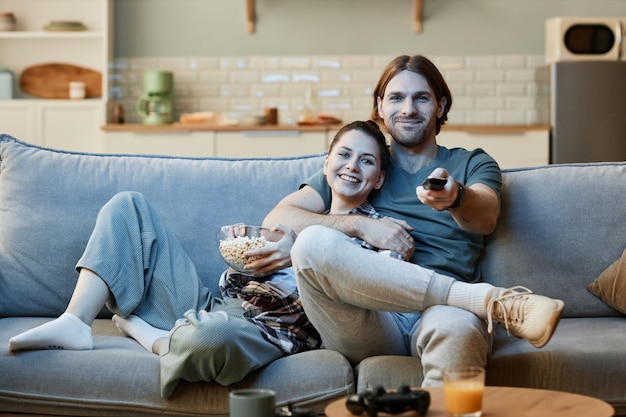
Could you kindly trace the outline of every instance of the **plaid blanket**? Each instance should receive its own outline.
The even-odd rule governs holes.
[[[290,267],[274,275],[265,277],[253,277],[242,274],[232,269],[225,270],[220,279],[220,289],[223,297],[237,298],[242,301],[242,306],[245,310],[244,317],[259,328],[266,339],[289,354],[315,349],[321,347],[321,339],[317,331],[310,322],[304,312],[295,284],[295,277]]]

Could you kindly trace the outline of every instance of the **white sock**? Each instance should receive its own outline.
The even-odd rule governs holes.
[[[156,340],[169,336],[169,331],[163,330],[152,326],[137,316],[133,315],[123,318],[115,314],[112,319],[120,331],[124,334],[134,339],[144,347],[148,351],[153,352],[153,345]]]
[[[487,312],[487,302],[494,294],[499,293],[499,289],[488,283],[467,283],[459,281],[455,281],[452,285],[448,294],[447,303],[448,305],[453,306],[467,310],[482,318],[486,318]],[[492,294],[492,290],[496,290],[496,292]]]
[[[9,340],[9,347],[11,351],[24,350],[52,349],[81,350],[89,350],[93,349],[93,342],[92,338],[91,327],[85,323],[76,316],[70,313],[64,313],[56,319],[22,333],[14,337]]]

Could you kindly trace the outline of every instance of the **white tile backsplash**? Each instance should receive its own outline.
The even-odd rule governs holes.
[[[526,57],[522,55],[509,55],[505,56],[496,56],[496,68],[524,68],[526,64]]]
[[[466,59],[466,68],[495,68],[496,64],[496,56],[467,56]]]
[[[497,69],[479,69],[474,72],[475,73],[474,78],[479,82],[492,82],[490,83],[505,81],[505,70]]]
[[[445,70],[442,72],[446,80],[450,82],[457,82],[470,83],[476,81],[476,75],[480,70],[475,71],[470,69],[453,69],[449,70]]]
[[[311,67],[311,58],[307,57],[283,57],[281,60],[281,67],[288,69],[307,69]]]
[[[440,56],[442,57],[437,57],[432,60],[438,67],[442,71],[448,69],[460,69],[465,67],[465,63],[466,61],[465,57],[461,56]]]
[[[194,70],[201,69],[219,69],[219,62],[218,58],[212,57],[189,57],[189,68]]]
[[[343,68],[349,69],[360,68],[372,68],[373,64],[373,60],[371,56],[347,56],[342,58]]]
[[[265,107],[279,107],[281,123],[295,123],[298,111],[302,108],[307,91],[311,90],[313,103],[318,113],[332,115],[347,121],[369,117],[372,104],[371,94],[381,72],[394,55],[324,56],[313,56],[138,57],[117,59],[109,64],[111,97],[134,109],[136,99],[142,90],[143,71],[156,69],[173,71],[175,87],[174,98],[176,115],[197,111],[212,111],[216,113],[262,114]],[[549,84],[543,55],[479,55],[475,56],[445,55],[431,57],[446,79],[453,95],[453,103],[449,118],[449,124],[529,124],[546,123],[548,118]],[[128,122],[139,122],[138,116],[128,114]]]
[[[491,96],[495,95],[496,85],[492,83],[480,82],[481,83],[473,83],[467,84],[464,90],[468,95],[473,96]]]
[[[481,109],[492,109],[496,110],[504,108],[505,102],[505,97],[478,97],[476,100],[476,108]]]
[[[272,56],[268,57],[250,57],[250,68],[255,69],[275,69],[280,68],[281,61],[280,57],[275,57]]]
[[[522,110],[498,110],[496,113],[496,120],[497,124],[506,125],[522,125],[526,123],[526,113]]]
[[[328,68],[337,69],[341,68],[341,56],[325,57],[327,56],[319,56],[317,57],[313,57],[312,62],[312,66],[315,68]]]

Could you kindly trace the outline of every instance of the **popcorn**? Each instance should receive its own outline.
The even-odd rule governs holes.
[[[234,268],[240,271],[244,271],[244,265],[255,260],[263,258],[261,256],[256,256],[248,257],[244,256],[244,253],[250,250],[265,247],[269,242],[264,236],[258,237],[239,236],[234,238],[220,240],[219,245],[219,249],[225,261]]]

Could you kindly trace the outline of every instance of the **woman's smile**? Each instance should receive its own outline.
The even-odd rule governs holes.
[[[360,183],[361,181],[361,180],[352,176],[345,174],[339,174],[339,178],[345,181],[352,183]]]

